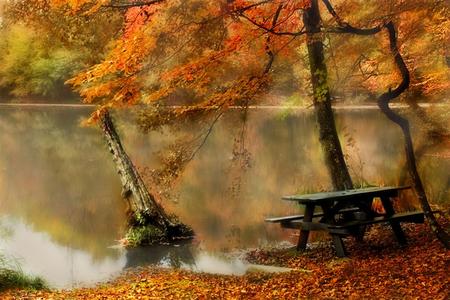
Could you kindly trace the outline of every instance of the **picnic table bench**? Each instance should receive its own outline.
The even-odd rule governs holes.
[[[341,191],[289,196],[282,197],[283,200],[296,202],[305,206],[304,214],[290,216],[271,218],[267,218],[265,222],[280,223],[283,228],[300,229],[299,241],[298,239],[297,250],[305,250],[307,243],[310,231],[323,231],[327,232],[331,235],[337,255],[338,257],[346,257],[346,251],[342,239],[343,236],[353,235],[361,240],[367,225],[386,222],[389,223],[397,239],[400,244],[406,244],[406,238],[400,224],[402,222],[424,223],[424,213],[420,211],[402,212],[395,212],[394,208],[391,201],[398,199],[398,193],[402,190],[410,189],[409,185],[400,187],[374,187]],[[381,214],[372,210],[372,203],[375,198],[380,198],[385,213]],[[316,207],[321,207],[321,212],[315,212]]]

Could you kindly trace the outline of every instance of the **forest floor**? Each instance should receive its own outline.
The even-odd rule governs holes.
[[[306,299],[450,299],[450,251],[446,250],[434,237],[426,225],[411,224],[403,226],[409,241],[408,247],[399,247],[392,236],[390,228],[382,225],[371,228],[365,237],[365,243],[359,245],[351,239],[346,240],[351,258],[339,259],[334,257],[334,253],[328,242],[303,254],[298,254],[292,250],[256,250],[248,252],[247,259],[253,263],[281,266],[298,269],[287,273],[249,273],[243,276],[231,276],[202,274],[179,270],[146,268],[131,270],[111,282],[89,288],[70,290],[29,291],[17,290],[0,294],[0,299]]]

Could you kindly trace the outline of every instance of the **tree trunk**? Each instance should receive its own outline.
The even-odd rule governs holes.
[[[402,76],[402,82],[394,90],[390,90],[379,97],[378,101],[378,105],[381,110],[387,117],[401,128],[404,137],[405,147],[405,152],[408,165],[408,170],[412,179],[413,185],[423,210],[432,230],[447,249],[450,249],[450,237],[446,231],[440,226],[435,217],[429,204],[425,190],[422,181],[418,172],[417,167],[410,127],[408,120],[404,118],[392,110],[389,106],[390,101],[396,98],[408,88],[410,81],[410,76],[409,71],[399,51],[397,44],[397,35],[394,24],[392,22],[388,22],[385,27],[389,35],[390,47],[391,52],[393,55],[395,63]]]
[[[153,195],[149,193],[142,179],[123,147],[108,110],[102,113],[100,120],[101,122],[101,127],[113,158],[122,183],[122,195],[127,201],[131,210],[131,214],[129,222],[131,227],[146,227],[151,226],[157,229],[158,237],[143,237],[143,243],[169,241],[175,238],[180,237],[192,236],[192,230],[185,225],[181,224],[172,217],[168,215],[157,201]]]
[[[353,184],[346,164],[338,136],[335,123],[334,115],[332,110],[330,92],[328,84],[327,69],[325,62],[323,40],[321,29],[321,22],[320,13],[317,0],[312,0],[311,6],[304,11],[303,20],[307,34],[307,45],[313,91],[313,99],[322,150],[325,157],[325,162],[335,190],[343,190],[353,188]]]
[[[426,193],[420,176],[417,169],[412,139],[409,122],[405,119],[391,110],[389,107],[387,102],[381,97],[379,103],[380,108],[387,117],[401,128],[405,141],[405,150],[408,166],[408,170],[412,180],[413,186],[425,215],[433,232],[446,248],[450,250],[450,238],[446,231],[441,227],[433,213],[428,201]]]

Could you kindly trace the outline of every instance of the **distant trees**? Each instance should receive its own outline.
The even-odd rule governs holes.
[[[69,90],[64,87],[64,81],[81,69],[80,58],[80,53],[50,44],[35,32],[23,25],[17,24],[12,26],[7,30],[3,28],[2,37],[0,44],[0,50],[2,54],[0,58],[0,87],[9,92],[12,96],[19,97],[34,95],[39,95],[49,97],[54,97],[65,93],[68,94]]]
[[[51,10],[48,5],[43,5],[40,0],[30,6],[28,2],[12,1],[5,4],[0,31],[3,38],[0,41],[0,50],[2,54],[0,58],[0,88],[3,92],[6,99],[13,97],[64,98],[65,102],[68,96],[73,96],[69,88],[65,86],[64,82],[91,64],[98,62],[104,54],[110,41],[120,29],[121,19],[120,14],[115,13],[101,14],[88,18],[67,15],[63,11]]]

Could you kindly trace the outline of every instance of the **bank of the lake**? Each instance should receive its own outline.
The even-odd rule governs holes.
[[[251,262],[289,267],[295,270],[288,273],[249,273],[243,276],[217,275],[190,272],[181,270],[154,268],[149,267],[132,269],[125,272],[118,278],[113,281],[90,288],[67,290],[39,291],[35,292],[16,290],[1,294],[2,299],[434,299],[448,299],[450,288],[448,269],[450,261],[450,251],[444,249],[434,237],[425,225],[405,225],[405,231],[409,239],[409,245],[405,248],[397,247],[390,230],[381,226],[377,226],[369,231],[365,245],[349,242],[352,256],[343,260],[334,258],[332,249],[325,244],[302,255],[290,250],[253,250],[246,255]]]

